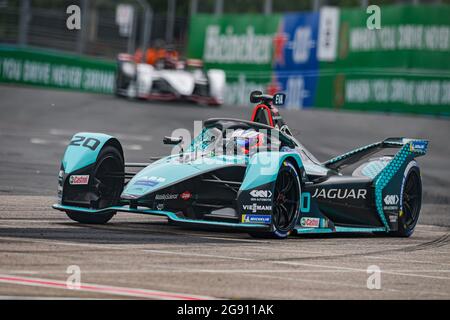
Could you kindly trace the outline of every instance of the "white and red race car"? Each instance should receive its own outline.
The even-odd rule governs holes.
[[[159,60],[153,65],[145,63],[136,63],[132,55],[126,54],[119,54],[118,59],[118,67],[116,77],[116,83],[115,92],[117,96],[132,98],[155,100],[167,100],[165,101],[178,100],[191,101],[202,104],[213,105],[221,105],[223,101],[226,79],[224,70],[214,69],[204,70],[202,61],[193,59],[184,61],[179,60],[175,61]]]

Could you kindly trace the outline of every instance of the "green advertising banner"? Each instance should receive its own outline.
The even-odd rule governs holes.
[[[340,9],[337,55],[333,61],[320,61],[318,85],[314,107],[403,112],[439,114],[450,114],[450,6],[427,5],[409,6],[395,5],[397,6],[381,6],[381,29],[367,29],[367,19],[369,15],[362,9]]]
[[[368,29],[367,21],[370,16],[363,8],[342,9],[335,7],[322,7],[319,12],[290,13],[270,16],[254,15],[196,15],[192,17],[189,35],[188,57],[203,59],[207,68],[219,68],[225,70],[227,75],[226,104],[248,105],[248,93],[253,90],[277,90],[287,92],[288,108],[308,108],[312,107],[435,114],[450,115],[450,5],[391,5],[381,7],[381,29]]]
[[[25,84],[67,89],[90,92],[106,93],[110,94],[114,92],[115,72],[116,67],[115,63],[98,59],[88,58],[58,52],[39,49],[23,48],[11,46],[0,46],[0,82]]]
[[[202,59],[208,69],[217,68],[225,70],[227,78],[226,104],[247,104],[249,98],[248,92],[265,88],[271,82],[273,55],[272,42],[277,29],[280,17],[279,15],[272,15],[268,17],[260,15],[240,15],[234,14],[219,16],[199,14],[194,16],[191,20],[189,34],[188,57]]]

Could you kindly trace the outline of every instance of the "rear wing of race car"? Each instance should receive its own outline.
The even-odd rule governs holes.
[[[398,228],[398,215],[401,210],[394,206],[394,213],[391,208],[385,206],[387,197],[397,196],[397,200],[402,198],[402,188],[407,170],[412,165],[415,158],[426,154],[428,147],[428,141],[421,139],[397,138],[389,138],[382,141],[371,144],[354,150],[327,161],[323,164],[327,167],[338,171],[345,167],[356,163],[384,149],[394,148],[397,150],[390,160],[369,162],[366,167],[368,174],[365,174],[373,180],[375,206],[379,217],[386,231],[395,230]]]
[[[367,158],[383,149],[394,148],[403,148],[408,145],[407,149],[416,157],[421,156],[426,154],[428,147],[428,140],[397,137],[390,138],[368,145],[359,148],[333,158],[322,164],[329,168],[338,171],[346,167],[354,164],[365,158]]]

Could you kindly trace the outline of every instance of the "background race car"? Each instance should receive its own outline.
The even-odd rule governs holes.
[[[186,100],[209,105],[221,105],[223,102],[223,98],[226,81],[225,74],[223,70],[214,69],[204,70],[202,61],[194,59],[184,61],[178,60],[178,57],[165,56],[147,61],[153,63],[143,63],[139,58],[137,62],[130,54],[120,54],[118,57],[118,63],[115,92],[117,96],[155,100]]]

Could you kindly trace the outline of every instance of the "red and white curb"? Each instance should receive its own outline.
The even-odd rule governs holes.
[[[101,285],[96,284],[82,283],[78,289],[72,289],[68,287],[66,282],[57,280],[26,277],[7,275],[0,275],[0,283],[5,283],[18,285],[35,286],[49,288],[53,288],[64,289],[74,291],[90,292],[113,295],[124,296],[128,296],[136,298],[158,299],[167,300],[201,300],[214,299],[213,297],[194,295],[180,293],[134,288],[121,287]]]

